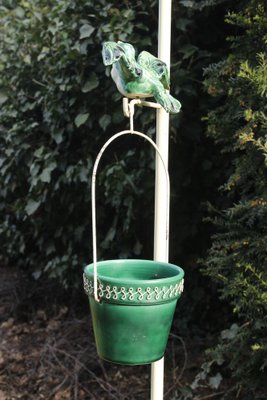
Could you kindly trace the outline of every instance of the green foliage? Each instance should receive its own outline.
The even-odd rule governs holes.
[[[33,270],[36,278],[45,273],[50,277],[59,277],[64,285],[73,281],[73,273],[80,277],[81,266],[90,260],[90,176],[93,160],[106,138],[121,128],[123,117],[119,100],[120,96],[114,89],[110,80],[106,75],[101,58],[101,47],[104,40],[128,39],[135,29],[133,42],[138,41],[140,48],[150,45],[151,37],[146,37],[148,12],[143,6],[133,9],[119,6],[122,2],[95,1],[50,1],[34,0],[19,1],[4,1],[0,9],[0,71],[0,164],[0,198],[1,220],[0,236],[2,259],[9,263],[13,261]],[[136,193],[129,194],[130,183],[125,182],[120,192],[122,197],[127,196],[124,205],[129,221],[134,219],[132,208]],[[103,219],[99,226],[105,243],[106,227],[109,222],[109,200],[102,196],[99,201]],[[139,241],[126,228],[129,235],[124,254],[130,255],[133,244],[137,250]],[[137,158],[141,156],[144,167],[140,173],[142,180],[145,173],[146,156],[133,144]],[[121,178],[122,172],[114,169],[114,180]],[[123,159],[126,146],[121,146],[119,156]],[[148,2],[146,8],[152,7],[153,2]],[[126,168],[122,171],[126,180]],[[125,225],[121,230],[126,234]],[[115,194],[118,188],[114,185]],[[119,245],[115,250],[119,252]]]
[[[229,13],[226,21],[238,27],[236,36],[229,38],[231,52],[226,59],[209,67],[206,71],[206,86],[209,93],[217,98],[217,107],[208,114],[208,135],[213,138],[221,152],[221,156],[225,163],[225,183],[220,187],[222,199],[213,210],[212,222],[215,224],[217,233],[213,237],[213,241],[205,262],[205,272],[218,283],[221,297],[231,304],[237,329],[223,332],[220,343],[210,354],[211,359],[223,359],[224,369],[226,365],[235,379],[235,386],[225,396],[225,398],[262,398],[265,380],[267,348],[266,336],[267,322],[266,318],[267,306],[266,290],[267,286],[267,179],[267,101],[266,68],[267,18],[265,1],[245,1],[245,7],[235,13]]]
[[[125,40],[136,46],[138,51],[145,49],[156,54],[157,34],[157,2],[151,0],[131,6],[128,1],[89,0],[77,1],[63,0],[46,2],[41,0],[18,1],[5,0],[0,7],[0,103],[0,198],[1,220],[0,237],[2,260],[15,263],[32,271],[37,279],[45,274],[52,278],[59,278],[64,285],[80,281],[81,266],[91,261],[90,206],[90,173],[96,154],[107,138],[129,124],[122,115],[121,98],[102,63],[101,48],[104,40]],[[182,263],[192,251],[192,238],[197,237],[202,216],[200,204],[211,189],[214,177],[206,178],[207,170],[211,171],[210,147],[205,140],[200,116],[206,106],[198,100],[202,92],[202,69],[215,59],[212,49],[221,33],[220,24],[212,18],[211,28],[207,26],[206,19],[214,10],[207,1],[200,4],[174,4],[173,30],[179,34],[173,36],[173,59],[171,91],[183,102],[183,110],[180,116],[172,118],[172,141],[170,167],[172,179],[172,220],[177,221],[179,229],[173,229],[171,248],[172,258]],[[138,140],[123,139],[114,144],[106,153],[100,168],[99,182],[101,186],[97,187],[99,258],[141,256],[152,257],[153,226],[153,151]],[[152,136],[155,131],[155,113],[150,110],[137,110],[135,126]],[[209,30],[213,28],[214,34],[211,41]],[[146,220],[148,229],[142,229]],[[206,161],[198,167],[201,159]],[[188,250],[184,244],[189,241]],[[203,189],[199,192],[200,183]]]

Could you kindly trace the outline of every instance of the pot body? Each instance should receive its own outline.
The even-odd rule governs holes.
[[[177,301],[182,292],[184,272],[180,267],[171,264],[146,260],[111,260],[97,262],[97,290],[99,302],[94,298],[94,264],[89,264],[84,271],[84,288],[89,297],[90,307],[97,350],[98,354],[102,359],[116,363],[133,365],[148,364],[158,360],[164,355]]]
[[[104,302],[98,304],[91,295],[89,299],[90,304],[94,333],[98,355],[105,360],[121,364],[138,365],[151,363],[163,357],[165,350],[173,318],[177,300],[161,304],[147,305],[123,305]]]

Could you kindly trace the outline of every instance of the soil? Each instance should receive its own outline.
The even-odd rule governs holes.
[[[96,400],[114,399],[119,400],[144,400],[150,398],[150,365],[140,366],[122,366],[101,361],[97,355],[95,347],[89,310],[86,297],[82,297],[83,306],[71,299],[67,299],[59,295],[59,288],[50,284],[30,283],[14,268],[1,268],[0,299],[0,335],[1,339],[0,348],[0,400],[13,400],[17,399],[28,400],[81,400],[85,399]],[[198,339],[182,338],[172,333],[169,340],[165,360],[165,394],[164,399],[170,400],[189,399],[202,400],[215,397],[220,399],[220,392],[211,390],[206,385],[199,389],[199,393],[192,398],[190,386],[203,360],[203,350],[207,344]],[[38,286],[38,290],[33,288]]]

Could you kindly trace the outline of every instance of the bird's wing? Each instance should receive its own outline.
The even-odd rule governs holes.
[[[119,47],[124,53],[127,58],[127,59],[136,61],[135,60],[135,48],[130,44],[125,42],[119,41],[118,40],[117,44]]]
[[[168,70],[166,63],[165,63],[148,52],[146,51],[142,51],[139,55],[137,59],[137,61],[140,65],[151,73],[161,82],[165,89],[169,90],[170,86],[170,80]]]

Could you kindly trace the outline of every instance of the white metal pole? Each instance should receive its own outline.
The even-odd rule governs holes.
[[[154,231],[154,260],[159,261],[168,262],[168,244],[166,247],[166,232],[164,228],[168,217],[168,212],[169,204],[166,204],[166,183],[164,170],[158,156],[156,156],[156,168],[155,191],[155,208]],[[170,72],[171,30],[171,10],[172,0],[159,0],[159,4],[158,51],[158,58],[165,62]],[[168,166],[169,129],[169,114],[162,108],[157,111],[156,134],[156,143],[163,157],[165,165]],[[152,363],[151,370],[151,400],[163,400],[164,386],[164,357],[156,362]]]

